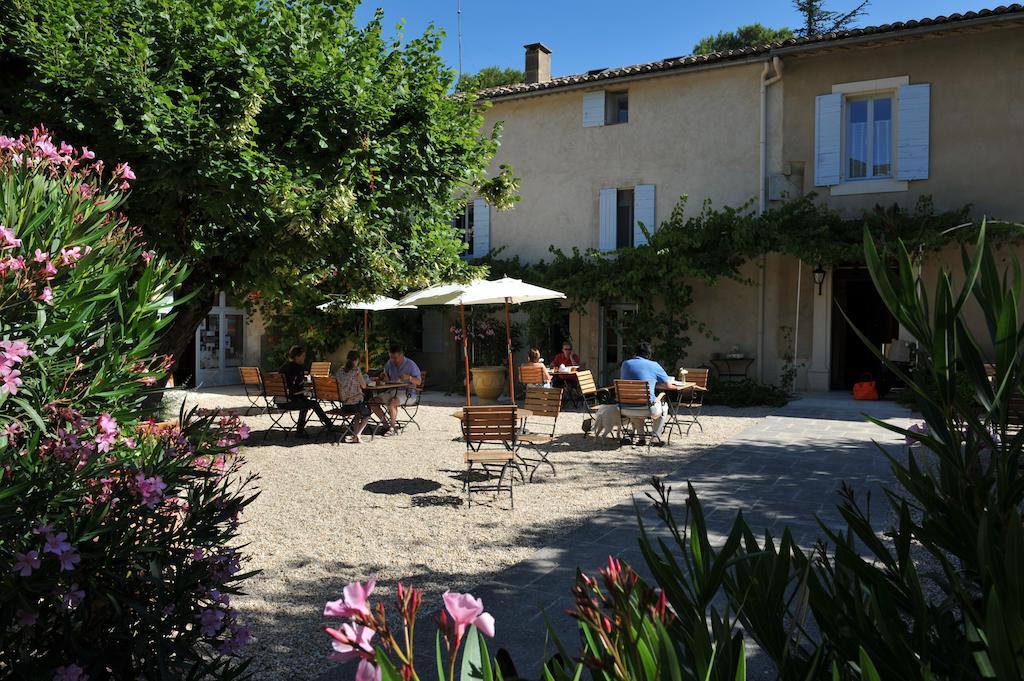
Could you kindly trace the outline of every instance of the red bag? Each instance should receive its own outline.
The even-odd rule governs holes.
[[[862,376],[860,381],[856,382],[853,386],[853,395],[855,400],[864,401],[875,401],[879,400],[879,396],[876,382],[870,373],[867,373]]]

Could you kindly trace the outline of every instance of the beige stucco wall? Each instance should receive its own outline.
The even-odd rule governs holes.
[[[976,214],[1024,220],[1024,90],[1020,76],[1024,67],[1024,25],[971,32],[951,33],[877,46],[785,58],[783,161],[805,168],[803,190],[816,192],[834,207],[853,215],[882,203],[912,206],[920,196],[931,195],[939,209],[954,209],[971,202]],[[815,187],[813,173],[815,96],[830,93],[834,84],[908,75],[910,83],[931,84],[930,151],[929,179],[910,182],[908,191],[854,196],[831,196],[828,187]]]
[[[521,180],[521,201],[510,212],[491,211],[491,248],[505,247],[502,257],[518,256],[527,261],[549,259],[549,244],[564,250],[598,247],[598,193],[604,187],[630,188],[638,184],[656,184],[656,221],[666,219],[682,194],[689,194],[688,213],[698,212],[707,197],[717,205],[738,205],[758,195],[758,131],[760,65],[753,64],[647,79],[614,86],[614,90],[629,89],[629,123],[588,128],[582,126],[583,89],[495,103],[486,115],[489,124],[504,120],[503,140],[492,167],[508,162]]]

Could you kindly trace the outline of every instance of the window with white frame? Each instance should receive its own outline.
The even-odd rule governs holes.
[[[928,84],[910,84],[907,76],[833,85],[831,93],[815,97],[815,149],[814,168],[815,186],[829,186],[832,195],[857,194],[898,191],[906,191],[910,180],[928,179],[929,143],[930,89]]]
[[[893,170],[893,97],[891,92],[880,95],[846,99],[846,124],[845,177],[850,180],[891,178]]]
[[[474,222],[473,218],[474,206],[474,202],[470,202],[452,218],[452,225],[456,232],[462,235],[463,242],[467,244],[467,248],[464,253],[472,256],[474,243]]]
[[[461,234],[463,241],[468,245],[463,254],[463,258],[483,258],[490,250],[490,207],[482,198],[468,202],[464,208],[453,216],[452,225],[456,232]]]

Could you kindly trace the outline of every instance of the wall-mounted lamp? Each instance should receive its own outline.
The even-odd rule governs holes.
[[[818,264],[816,268],[812,271],[813,281],[818,287],[818,295],[822,295],[822,289],[825,279],[826,273],[821,264]]]

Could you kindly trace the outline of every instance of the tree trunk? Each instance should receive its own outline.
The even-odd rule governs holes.
[[[208,276],[198,271],[192,271],[175,294],[177,299],[196,291],[194,297],[183,303],[174,307],[175,318],[165,331],[158,350],[159,354],[172,356],[176,362],[184,353],[195,336],[196,329],[212,308],[211,301],[211,289]],[[155,393],[146,399],[143,410],[150,416],[160,407],[161,393]]]

